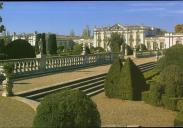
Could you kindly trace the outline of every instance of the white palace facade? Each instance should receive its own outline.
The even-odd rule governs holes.
[[[126,44],[133,48],[137,45],[142,44],[144,44],[147,48],[149,50],[156,50],[157,48],[162,49],[168,48],[175,44],[179,43],[183,44],[183,33],[165,33],[159,28],[152,27],[148,26],[136,25],[125,25],[115,24],[115,25],[108,27],[95,28],[94,31],[94,47],[101,47],[105,49],[106,51],[110,51],[110,49],[108,43],[108,39],[110,38],[111,34],[112,33],[116,32],[121,34],[124,38]]]

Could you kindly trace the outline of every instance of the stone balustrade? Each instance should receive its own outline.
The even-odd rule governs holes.
[[[104,53],[100,54],[83,55],[67,56],[60,57],[62,56],[60,56],[46,57],[44,61],[43,58],[32,58],[20,59],[2,60],[0,61],[0,65],[3,65],[4,63],[8,63],[10,62],[14,64],[14,77],[20,77],[26,75],[30,75],[47,72],[51,72],[55,70],[66,70],[79,67],[93,66],[98,65],[107,64],[111,63],[114,58],[115,57],[119,55],[119,53]]]

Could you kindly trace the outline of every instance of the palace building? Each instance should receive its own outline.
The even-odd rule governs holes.
[[[110,49],[108,39],[110,38],[111,34],[112,33],[116,32],[121,34],[124,38],[126,44],[130,46],[132,48],[134,48],[136,45],[143,44],[150,50],[156,50],[157,48],[161,49],[168,48],[177,43],[179,43],[183,44],[183,34],[177,33],[165,33],[162,29],[154,27],[139,25],[125,25],[115,24],[115,25],[107,27],[95,28],[94,31],[94,47],[101,47],[105,49],[106,51],[110,51]]]

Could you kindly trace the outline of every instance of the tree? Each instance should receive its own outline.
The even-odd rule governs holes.
[[[35,47],[35,53],[38,54],[40,53],[39,48],[39,41],[41,38],[41,34],[39,33],[40,34],[36,34],[36,38]]]
[[[4,30],[5,32],[5,26],[4,25],[0,25],[0,32],[1,34]],[[0,9],[4,8],[3,7],[3,3],[1,1],[0,5]],[[2,21],[2,17],[0,15],[0,24]]]
[[[73,48],[73,54],[76,55],[80,55],[82,53],[83,47],[82,49],[82,44],[75,44]]]
[[[64,47],[65,46],[61,45],[57,47],[57,53],[60,54],[63,52],[64,48]]]
[[[110,38],[109,39],[109,44],[108,44],[110,47],[112,52],[120,52],[121,46],[123,43],[124,45],[124,40],[123,36],[119,35],[121,34],[116,33],[112,33]]]
[[[46,38],[45,33],[42,33],[41,36],[42,41],[43,45],[42,43],[43,47],[43,54],[46,54]]]
[[[183,24],[177,24],[175,27],[175,32],[180,33],[182,33],[183,31]]]
[[[90,38],[91,34],[90,36],[91,32],[88,25],[84,28],[82,35],[82,38],[86,39]]]
[[[18,39],[16,40],[15,40],[9,44],[5,47],[5,52],[8,56],[9,59],[14,59],[27,58],[31,58],[35,57],[35,52],[33,48],[26,40]]]
[[[0,53],[4,53],[5,43],[4,44],[4,39],[0,39]]]
[[[48,37],[47,48],[47,52],[48,54],[53,55],[57,53],[57,48],[56,35],[54,34],[50,34]]]
[[[73,37],[75,36],[75,33],[73,29],[70,31],[70,36]]]

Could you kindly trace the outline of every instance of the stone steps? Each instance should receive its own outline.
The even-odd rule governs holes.
[[[102,74],[86,78],[64,83],[56,84],[53,86],[48,87],[32,91],[28,92],[25,92],[17,95],[23,97],[30,99],[39,101],[43,99],[43,97],[49,94],[53,93],[66,89],[79,89],[86,93],[86,95],[91,96],[95,95],[103,91],[104,91],[104,81],[107,74],[108,73],[103,73],[105,74]],[[153,68],[156,64],[155,62],[152,62],[144,64],[138,66],[142,73],[143,72],[147,71]]]

